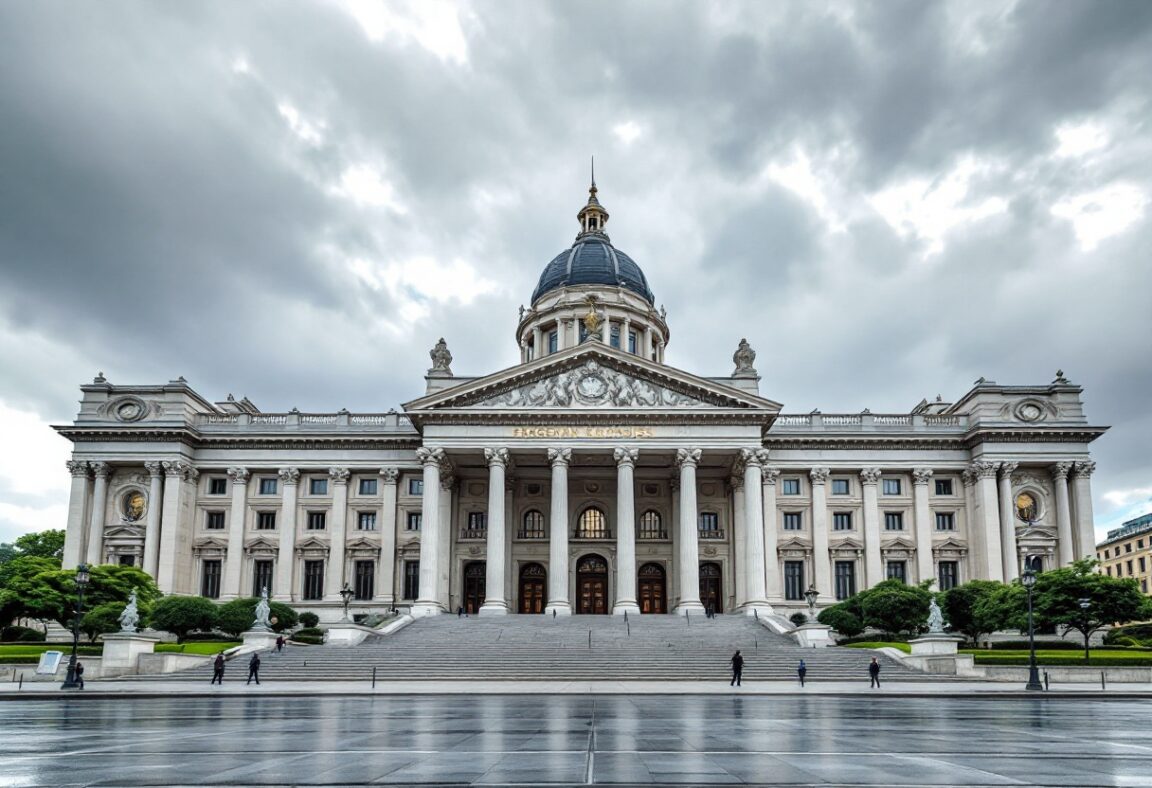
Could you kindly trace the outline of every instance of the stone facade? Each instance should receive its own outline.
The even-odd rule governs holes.
[[[1145,594],[1152,593],[1149,588],[1152,583],[1152,514],[1146,514],[1123,523],[1121,527],[1108,532],[1107,538],[1097,545],[1096,556],[1101,562],[1101,571],[1110,576],[1136,579]]]

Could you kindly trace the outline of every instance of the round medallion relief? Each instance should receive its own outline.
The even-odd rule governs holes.
[[[1045,415],[1044,409],[1041,404],[1033,401],[1025,401],[1018,404],[1015,408],[1015,414],[1018,419],[1027,422],[1035,422],[1043,419]]]
[[[147,404],[142,400],[135,397],[123,397],[112,404],[111,411],[117,420],[124,422],[134,422],[143,419],[147,413]]]
[[[606,395],[608,388],[607,382],[599,374],[585,374],[578,382],[577,387],[578,391],[582,397],[592,400],[598,400],[602,398]]]

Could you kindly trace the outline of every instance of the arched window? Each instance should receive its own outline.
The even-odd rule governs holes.
[[[643,539],[663,539],[667,538],[662,525],[662,519],[659,513],[653,510],[648,510],[643,513],[639,519],[638,538]]]
[[[530,510],[524,514],[523,526],[518,538],[527,539],[545,538],[545,519],[543,514],[537,510]]]
[[[577,533],[577,538],[608,538],[607,523],[604,513],[596,507],[589,507],[580,515]]]

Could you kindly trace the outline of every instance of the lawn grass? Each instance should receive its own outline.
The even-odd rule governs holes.
[[[852,648],[858,648],[875,649],[887,647],[898,649],[906,653],[911,653],[911,646],[905,642],[895,642],[872,641],[868,642],[861,642],[846,644],[845,647]]]
[[[206,641],[182,643],[158,644],[155,648],[155,653],[177,653],[207,655],[213,655],[222,651],[241,645],[240,642]]]
[[[1106,666],[1129,667],[1152,667],[1152,654],[1143,650],[1109,649],[1091,649],[1089,662],[1085,662],[1083,653],[1064,650],[1037,649],[1036,655],[1038,664],[1046,666]],[[1008,650],[961,649],[960,653],[973,655],[976,664],[991,665],[1027,665],[1029,661],[1029,651],[1024,649]]]

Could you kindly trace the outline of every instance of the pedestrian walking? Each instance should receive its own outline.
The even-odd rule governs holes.
[[[281,635],[276,638],[276,652],[277,654],[281,653],[285,644],[285,638]]]
[[[80,691],[84,689],[84,682],[83,678],[84,668],[83,664],[77,660],[75,671],[76,682],[78,682]]]
[[[872,657],[871,663],[869,665],[868,669],[871,681],[870,688],[880,688],[880,683],[879,676],[881,667],[876,657]]]
[[[258,675],[261,661],[258,654],[254,652],[249,663],[249,672],[246,684],[250,684],[254,679],[257,685],[260,685],[259,677]]]
[[[729,686],[740,686],[742,678],[742,671],[744,660],[739,650],[737,650],[731,659],[732,671],[732,679]]]
[[[805,662],[803,659],[801,659],[798,666],[797,671],[801,687],[804,687],[805,682],[805,678],[807,670]]]
[[[213,663],[213,676],[210,684],[222,684],[225,666],[225,660],[222,653],[218,653]]]

